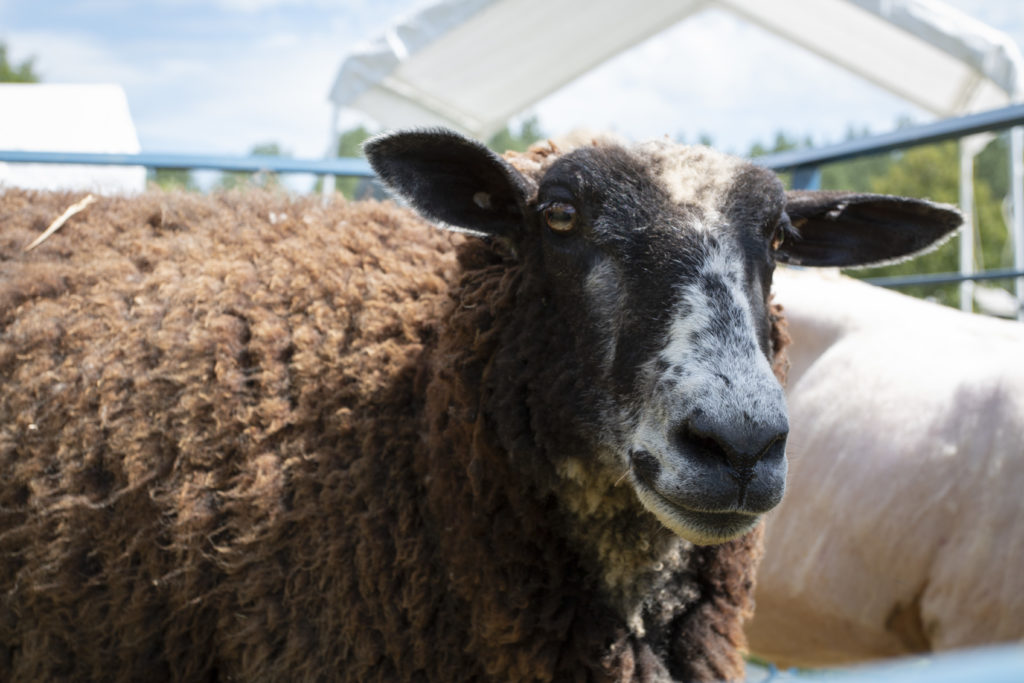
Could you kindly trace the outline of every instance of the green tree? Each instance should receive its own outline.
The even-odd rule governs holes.
[[[374,134],[362,124],[342,132],[339,136],[337,156],[343,158],[363,158],[362,144]],[[336,181],[336,190],[340,192],[348,199],[357,199],[360,187],[366,182],[364,178],[354,177],[338,177]]]
[[[782,131],[776,133],[773,145],[765,145],[759,142],[755,142],[751,147],[747,155],[748,157],[753,158],[766,155],[790,150],[810,148],[814,146],[812,139],[808,136],[801,140]]]
[[[508,124],[489,138],[487,142],[488,147],[500,154],[509,151],[523,152],[532,144],[546,137],[540,126],[537,116],[530,116],[520,123],[518,130],[513,130]]]
[[[197,191],[198,187],[195,182],[191,173],[188,169],[157,168],[151,169],[147,173],[147,180],[150,185],[166,191],[173,190]]]
[[[896,159],[890,154],[875,154],[877,155],[863,156],[841,162],[824,165],[821,170],[821,185],[823,189],[840,189],[861,192],[870,192],[873,178],[887,174]]]
[[[9,62],[7,47],[5,43],[0,42],[0,82],[17,83],[35,83],[40,81],[40,78],[34,70],[34,58],[30,58],[16,65]]]
[[[371,130],[362,125],[340,132],[338,141],[337,154],[338,158],[363,158],[362,144],[374,134]],[[366,188],[366,179],[358,177],[335,177],[335,191],[339,192],[346,198],[350,200],[362,198],[358,196],[361,188]],[[322,192],[323,180],[318,178],[315,183],[313,189],[314,194]]]
[[[219,189],[226,190],[247,187],[276,188],[280,184],[276,174],[264,172],[251,173],[242,171],[227,171],[221,174],[221,178],[217,185]],[[257,144],[250,150],[250,156],[287,156],[276,142]]]
[[[993,201],[1002,204],[1002,198],[1007,198],[1010,192],[1009,131],[1003,131],[975,158],[975,178],[984,180],[989,186]],[[977,253],[982,253],[984,260],[980,265],[987,269],[1002,268],[1011,268],[1013,264],[1013,246],[1007,223],[1008,215],[1001,210],[998,220],[992,221],[1003,227],[1000,231],[988,224],[983,227],[984,232],[979,232],[982,241],[981,248]],[[1012,282],[1008,280],[1004,285],[1012,289]],[[987,216],[975,217],[983,222]]]
[[[975,173],[977,177],[984,178],[989,184],[994,195],[998,197],[1006,196],[1010,191],[1009,176],[1010,169],[1009,160],[1009,131],[1004,131],[995,137],[975,158]]]
[[[783,131],[778,131],[773,144],[767,145],[757,141],[748,149],[747,158],[754,158],[776,153],[798,149],[804,149],[813,147],[813,140],[808,136],[801,141]],[[784,185],[788,188],[792,186],[792,173],[787,171],[778,174]],[[703,141],[699,144],[711,145],[709,137],[707,142]]]

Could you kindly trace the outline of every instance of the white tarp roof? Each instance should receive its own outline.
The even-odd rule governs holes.
[[[393,26],[384,36],[360,47],[342,63],[329,96],[336,107],[361,111],[386,128],[443,124],[485,139],[529,106],[603,62],[697,12],[712,7],[728,10],[845,68],[940,117],[994,108],[1024,97],[1024,67],[1018,47],[1008,36],[936,0],[621,0],[444,0]]]
[[[37,84],[0,84],[0,150],[108,153],[139,153],[140,147],[124,91],[119,85]],[[143,191],[146,181],[146,170],[139,166],[126,167],[83,165],[10,163],[0,162],[0,186],[13,186],[37,189],[70,189],[109,193],[127,193]]]

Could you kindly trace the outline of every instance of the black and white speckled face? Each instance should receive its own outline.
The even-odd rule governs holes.
[[[772,371],[767,300],[774,263],[772,243],[785,222],[783,189],[772,174],[705,148],[684,147],[667,143],[650,143],[636,148],[594,147],[579,149],[554,162],[540,180],[535,209],[543,241],[544,264],[571,328],[586,336],[591,350],[584,362],[593,379],[591,402],[600,410],[599,450],[609,467],[627,470],[640,501],[674,532],[697,543],[719,542],[749,530],[763,513],[782,500],[786,468],[784,452],[788,426],[782,390]]]

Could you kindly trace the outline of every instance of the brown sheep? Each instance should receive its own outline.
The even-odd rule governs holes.
[[[759,517],[783,495],[786,416],[776,373],[784,366],[784,329],[768,301],[773,261],[820,263],[873,261],[913,251],[954,229],[956,213],[926,202],[860,195],[786,194],[771,173],[707,150],[654,142],[629,149],[607,144],[561,154],[547,147],[507,161],[454,134],[438,131],[390,135],[368,145],[368,157],[385,179],[429,217],[484,234],[480,239],[437,230],[405,209],[378,203],[328,204],[264,194],[201,197],[152,193],[128,199],[103,199],[27,255],[21,249],[72,198],[8,190],[0,199],[0,673],[2,680],[456,681],[736,679],[742,675],[741,647],[760,541]]]

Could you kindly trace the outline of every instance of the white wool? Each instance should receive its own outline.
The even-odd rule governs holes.
[[[901,654],[924,648],[942,650],[1024,638],[1024,364],[1024,325],[966,314],[833,275],[782,270],[776,273],[777,300],[784,306],[793,339],[789,388],[791,465],[786,498],[768,520],[766,556],[759,573],[756,617],[748,629],[752,651],[786,665],[828,665]]]

